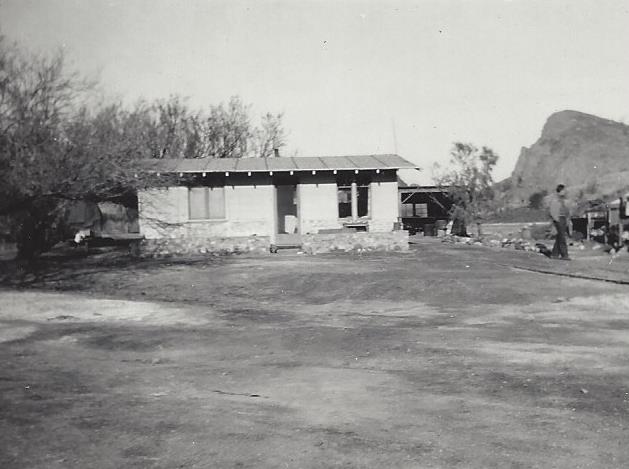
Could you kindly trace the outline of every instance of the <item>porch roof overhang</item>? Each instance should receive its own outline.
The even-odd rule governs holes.
[[[238,158],[208,158],[186,159],[159,159],[143,160],[139,162],[139,170],[152,173],[254,173],[338,171],[396,170],[401,169],[420,169],[418,166],[395,154],[376,155],[301,157]]]
[[[448,193],[450,189],[449,187],[441,186],[428,186],[410,185],[405,186],[399,186],[398,188],[399,192],[410,193]]]

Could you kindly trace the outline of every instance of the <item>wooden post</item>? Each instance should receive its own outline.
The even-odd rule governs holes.
[[[402,195],[398,189],[397,191],[397,195],[398,215],[397,219],[398,221],[400,230],[403,229],[402,210],[402,200],[401,202]],[[399,190],[399,185],[398,188]]]
[[[357,221],[358,217],[358,204],[357,197],[358,193],[357,188],[357,184],[355,181],[351,183],[351,209],[352,221]]]

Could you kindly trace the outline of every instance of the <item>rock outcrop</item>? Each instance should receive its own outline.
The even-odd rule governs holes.
[[[569,189],[568,194],[571,199],[576,200],[611,197],[626,191],[629,186],[629,126],[624,124],[575,111],[563,111],[554,114],[549,117],[542,131],[541,137],[530,148],[523,148],[511,177],[508,181],[500,183],[506,203],[512,206],[527,206],[532,194],[552,191],[559,182],[567,185]]]

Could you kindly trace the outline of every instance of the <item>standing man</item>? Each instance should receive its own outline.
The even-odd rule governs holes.
[[[565,202],[566,197],[565,190],[565,185],[559,184],[556,188],[556,194],[552,196],[549,205],[549,214],[552,219],[556,232],[556,237],[551,256],[553,258],[560,258],[563,260],[570,260],[567,249],[567,242],[566,237],[568,233],[570,218],[570,214]]]

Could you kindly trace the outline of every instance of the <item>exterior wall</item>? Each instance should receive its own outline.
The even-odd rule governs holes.
[[[342,223],[338,220],[337,186],[336,179],[330,176],[321,177],[311,176],[305,176],[300,179],[299,189],[300,217],[302,234],[316,233],[322,229],[337,229],[342,227]]]
[[[393,230],[394,225],[398,220],[398,188],[397,181],[388,181],[375,181],[371,183],[371,220],[369,228],[370,231],[389,231]]]
[[[184,186],[175,186],[145,190],[138,193],[140,233],[145,236],[144,251],[148,252],[201,253],[205,250],[212,250],[246,252],[258,250],[260,242],[268,244],[275,242],[276,222],[276,203],[275,188],[272,177],[255,174],[251,176],[240,174],[225,180],[225,220],[189,220],[188,188]],[[301,175],[298,186],[300,233],[305,236],[317,234],[321,230],[342,228],[344,220],[338,219],[337,177],[331,174]],[[391,233],[398,216],[398,195],[395,171],[374,174],[370,187],[370,205],[368,223],[370,233]],[[350,241],[352,245],[361,246],[364,242],[369,246],[381,245],[378,237],[371,237],[371,241]],[[235,240],[231,248],[226,238],[239,238],[242,242]],[[352,239],[355,233],[342,233]],[[156,240],[172,240],[160,242]],[[389,245],[388,241],[382,245]]]
[[[338,218],[337,184],[335,176],[302,176],[299,187],[301,234],[313,234],[322,229],[338,229],[343,227],[343,221]],[[369,231],[384,232],[392,231],[398,219],[398,186],[395,171],[374,174],[370,187],[370,210],[368,220]]]
[[[225,185],[225,196],[226,216],[225,220],[188,220],[188,189],[184,187],[172,187],[161,189],[152,189],[138,192],[138,199],[140,210],[140,230],[146,239],[154,239],[186,237],[190,238],[266,236],[270,236],[274,230],[274,188],[271,184],[248,185]]]

